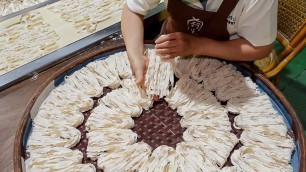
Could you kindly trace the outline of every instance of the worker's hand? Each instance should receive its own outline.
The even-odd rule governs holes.
[[[195,41],[196,37],[192,35],[186,33],[178,32],[160,36],[155,42],[156,44],[155,49],[157,54],[161,56],[163,60],[169,60],[178,56],[185,56],[189,55],[194,54],[195,45],[193,45]]]
[[[147,70],[148,62],[149,62],[147,57],[143,55],[143,56],[136,58],[138,57],[134,58],[129,58],[130,62],[136,77],[136,84],[138,85],[142,85],[140,86],[144,85],[146,70]]]

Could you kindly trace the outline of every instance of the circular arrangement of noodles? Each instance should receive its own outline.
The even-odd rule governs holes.
[[[290,165],[291,155],[294,148],[294,141],[288,134],[288,130],[281,115],[275,110],[268,96],[248,77],[244,77],[234,66],[210,57],[178,57],[169,62],[163,62],[153,49],[148,49],[147,54],[149,61],[144,88],[136,85],[132,70],[126,52],[121,52],[111,55],[104,60],[96,60],[66,77],[64,83],[54,89],[43,103],[33,121],[33,128],[27,144],[27,150],[29,157],[26,161],[26,170],[31,171],[95,171],[100,169],[106,172],[125,171],[175,172],[206,171],[294,171]],[[176,111],[181,118],[180,123],[181,127],[185,128],[182,141],[175,146],[161,145],[153,150],[149,144],[142,141],[137,141],[138,135],[132,129],[135,125],[133,118],[139,117],[143,111],[152,109],[154,96],[164,99],[170,108]],[[97,163],[83,163],[83,153],[75,148],[82,138],[87,143],[86,152],[86,157]],[[87,136],[83,136],[77,128],[82,123]],[[232,129],[239,129],[243,132],[237,136]],[[113,89],[108,94],[103,93],[103,88]],[[228,113],[234,114],[235,118],[231,123]],[[88,119],[84,120],[84,112],[90,112]],[[232,165],[225,165],[229,159]],[[242,145],[237,149],[236,144]]]

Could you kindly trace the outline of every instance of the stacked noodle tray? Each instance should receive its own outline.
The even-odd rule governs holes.
[[[97,25],[108,19],[109,19],[113,16],[120,14],[122,9],[125,2],[124,0],[61,0],[61,2],[56,3],[47,8],[55,13],[60,15],[65,21],[72,23],[78,32],[87,32],[91,33],[96,31]]]
[[[34,60],[43,56],[59,48],[59,44],[58,42],[60,39],[59,35],[51,28],[49,24],[45,22],[43,18],[39,12],[33,12],[22,15],[18,23],[16,23],[13,25],[9,26],[2,30],[0,28],[0,55],[1,59],[0,68],[0,76],[19,67]]]
[[[44,2],[48,0],[1,0],[0,5],[0,17],[5,16],[10,14],[24,9],[38,4]]]
[[[95,167],[91,164],[82,164],[82,153],[74,147],[85,141],[88,146],[82,151],[88,159],[83,159],[84,162],[92,162],[99,169],[106,171],[228,171],[294,171],[289,163],[294,145],[283,119],[274,108],[267,95],[259,90],[258,86],[249,78],[244,76],[232,65],[209,57],[177,58],[171,62],[162,62],[152,49],[148,49],[149,64],[144,89],[135,84],[131,69],[126,52],[119,52],[103,60],[97,60],[90,63],[83,68],[66,77],[64,83],[52,91],[49,96],[41,106],[37,115],[34,119],[34,126],[27,145],[27,151],[30,156],[26,161],[27,171],[38,171],[44,168],[60,171],[96,171]],[[165,139],[157,138],[158,142],[150,143],[150,134],[152,129],[165,132],[170,131],[177,138],[176,147],[174,142],[169,144]],[[152,118],[164,118],[158,113],[167,113],[171,119],[170,111],[176,112],[175,117],[181,116],[180,122],[181,129],[168,118],[160,122],[164,127],[148,127]],[[163,98],[171,109],[165,110],[167,104],[153,103],[151,99],[154,94]],[[235,114],[235,119],[230,121],[228,113]],[[233,132],[237,130],[242,131],[241,136]],[[174,84],[174,73],[179,80]],[[82,132],[76,129],[81,123]],[[229,158],[232,165],[225,165]],[[81,112],[85,112],[85,122]],[[105,88],[112,88],[106,93]],[[237,148],[238,141],[242,146]]]
[[[125,4],[125,0],[62,0],[6,20],[0,23],[0,55],[1,59],[0,68],[0,76],[32,62],[35,60],[48,55],[65,46],[70,46],[74,49],[64,49],[66,55],[85,47],[90,43],[96,43],[93,41],[101,41],[109,31],[95,35],[95,38],[85,43],[79,43],[78,46],[83,45],[77,49],[70,44],[74,43],[86,37],[103,29],[105,29],[120,22],[123,5]],[[50,64],[51,62],[56,63],[56,60],[50,60],[53,59],[62,59],[68,57],[62,57],[64,53],[58,54],[56,53],[51,59],[49,57],[37,62],[41,67],[32,70],[37,70]],[[8,7],[15,7],[17,2],[15,0],[11,2],[0,2],[0,10],[7,11]],[[34,1],[19,1],[19,3],[26,6],[34,3]],[[10,3],[8,6],[2,6],[1,3],[5,4]],[[22,68],[22,72],[30,70],[28,69]]]

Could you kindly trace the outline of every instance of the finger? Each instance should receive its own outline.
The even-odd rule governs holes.
[[[174,53],[173,50],[174,49],[168,48],[164,49],[160,49],[154,50],[157,52],[155,53],[162,56],[169,55],[170,55]]]
[[[176,46],[176,42],[172,40],[173,41],[167,41],[160,43],[159,43],[155,45],[155,49],[161,49],[175,47]]]
[[[171,60],[176,57],[174,54],[173,55],[169,55],[163,56],[161,57],[161,61],[166,62],[167,62]]]
[[[149,64],[149,60],[147,58],[145,61],[145,70],[147,71]]]
[[[144,60],[145,64],[145,72],[143,73],[146,73],[147,67],[148,69],[149,61],[148,57],[143,55],[142,58]]]
[[[141,85],[137,85],[140,86],[141,89],[146,90],[147,87],[143,84]]]
[[[148,67],[149,63],[149,61],[148,57],[143,55],[141,58],[143,59],[144,64],[143,68],[144,67],[143,73],[145,77]]]
[[[137,69],[135,72],[136,80],[136,84],[139,85],[143,85],[144,83],[144,71],[141,69]]]
[[[158,101],[159,99],[157,95],[153,95],[152,99],[155,101]]]
[[[144,58],[145,56],[137,60],[132,60],[131,63],[132,68],[136,78],[135,81],[137,85],[143,85],[144,81],[144,76],[146,72],[146,68],[145,63],[146,58]]]
[[[163,42],[168,41],[175,40],[176,36],[175,38],[175,34],[171,33],[171,34],[162,35],[157,39],[155,41],[156,44],[159,44]]]

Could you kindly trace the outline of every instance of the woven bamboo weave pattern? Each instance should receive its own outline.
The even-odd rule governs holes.
[[[303,25],[304,22],[305,24],[306,15],[305,13],[306,9],[305,5],[305,0],[279,0],[278,15],[278,31],[282,34],[283,34],[286,39],[291,40],[293,37],[297,32]]]
[[[156,102],[153,108],[147,111],[144,111],[140,117],[134,119],[135,123],[135,127],[133,129],[138,135],[138,141],[143,141],[147,143],[154,149],[161,145],[167,145],[175,148],[176,144],[183,141],[182,136],[185,130],[180,126],[179,122],[181,118],[176,111],[169,108],[166,102],[162,98],[162,100]]]

